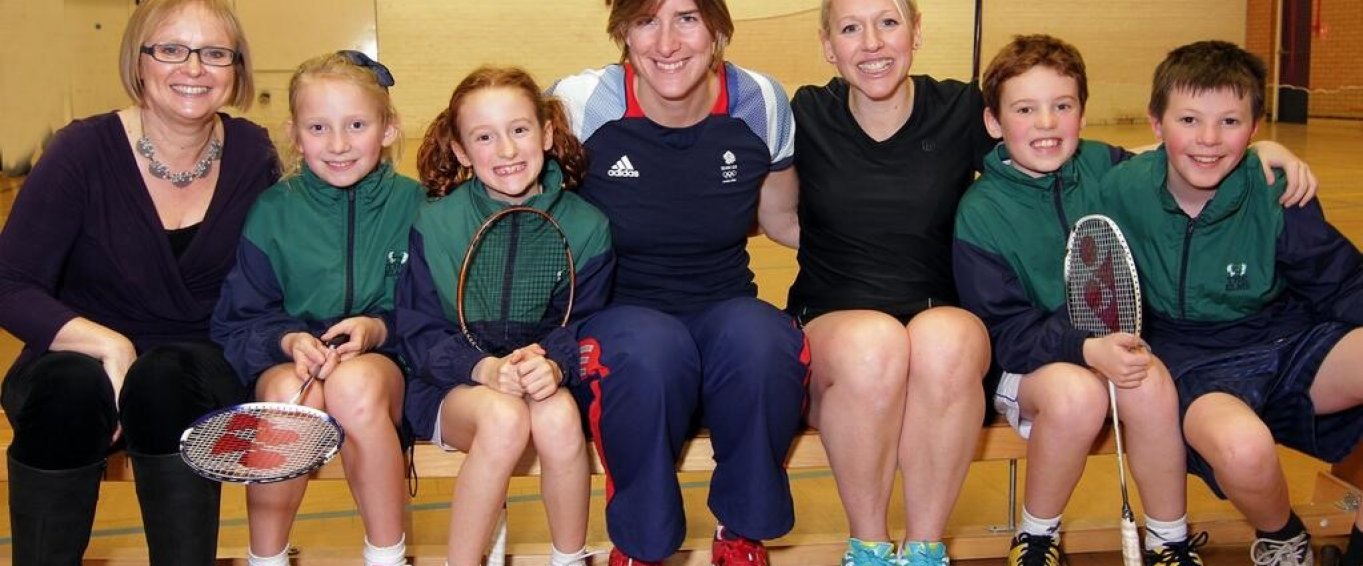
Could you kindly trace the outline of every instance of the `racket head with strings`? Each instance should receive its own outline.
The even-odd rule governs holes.
[[[216,481],[238,483],[267,483],[281,481],[305,475],[322,466],[337,454],[345,439],[344,430],[336,420],[325,412],[297,404],[310,385],[319,378],[320,365],[306,379],[290,403],[256,402],[239,404],[214,411],[199,418],[182,433],[179,446],[181,457],[192,470],[202,476]],[[325,344],[332,351],[350,340],[349,334],[339,334]]]
[[[518,348],[537,342],[554,329],[566,325],[571,315],[576,285],[574,260],[565,234],[558,222],[549,213],[529,207],[514,206],[499,211],[488,218],[474,234],[461,262],[456,297],[456,309],[461,332],[474,347],[488,354],[504,356]]]
[[[1125,237],[1115,222],[1105,215],[1088,215],[1077,221],[1069,236],[1064,263],[1066,301],[1071,323],[1077,329],[1098,337],[1121,331],[1139,336],[1141,330],[1141,293],[1136,267]]]
[[[343,429],[335,419],[324,412],[310,407],[278,402],[252,402],[219,409],[198,419],[183,432],[180,441],[180,454],[187,465],[201,476],[218,481],[236,483],[271,483],[303,476],[324,465],[338,453],[345,437]]]

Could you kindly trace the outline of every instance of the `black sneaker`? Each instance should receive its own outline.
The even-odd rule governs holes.
[[[1061,550],[1057,536],[1033,535],[1026,533],[1019,533],[1012,539],[1012,545],[1007,562],[1007,566],[1060,566],[1063,562]]]
[[[1144,565],[1149,566],[1203,566],[1204,562],[1195,551],[1199,548],[1206,545],[1209,537],[1208,532],[1203,532],[1182,541],[1164,543],[1158,550],[1146,550],[1144,554]]]

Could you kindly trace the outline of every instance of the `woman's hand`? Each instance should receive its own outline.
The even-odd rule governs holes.
[[[121,335],[113,333],[117,338],[110,341],[105,354],[99,356],[100,360],[113,388],[115,407],[119,406],[121,391],[127,372],[136,358],[136,354],[131,342]]]
[[[387,335],[387,327],[381,319],[370,316],[357,316],[341,320],[326,330],[320,337],[321,342],[329,343],[334,339],[348,334],[350,338],[336,348],[336,352],[341,362],[347,361],[363,353],[373,350],[386,341]]]
[[[50,350],[74,352],[89,356],[100,361],[112,386],[115,406],[118,406],[122,386],[128,370],[137,357],[134,346],[128,338],[114,330],[84,318],[77,317],[69,321],[59,329],[50,346]]]
[[[1131,333],[1114,333],[1104,337],[1086,339],[1083,350],[1086,363],[1120,388],[1134,388],[1140,385],[1147,376],[1153,358],[1143,340]]]

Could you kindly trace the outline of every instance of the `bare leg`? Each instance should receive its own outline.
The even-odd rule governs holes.
[[[940,540],[974,454],[983,418],[984,406],[982,380],[989,364],[990,348],[987,332],[980,320],[961,308],[933,308],[919,314],[907,325],[911,346],[907,400],[899,447],[899,466],[903,474],[907,540],[924,541]]]
[[[1139,387],[1128,389],[1118,389],[1117,398],[1128,463],[1141,495],[1145,514],[1155,520],[1172,521],[1184,516],[1187,511],[1185,449],[1179,425],[1179,407],[1176,389],[1166,367],[1157,361]]]
[[[370,353],[348,360],[337,367],[326,381],[325,395],[327,411],[338,420],[346,432],[346,441],[341,450],[347,481],[363,522],[368,540],[373,546],[386,547],[399,543],[403,534],[403,510],[406,499],[402,452],[396,427],[400,414],[404,388],[403,377],[398,367],[386,356]]]
[[[1261,531],[1276,531],[1287,523],[1290,511],[1290,504],[1286,482],[1278,459],[1274,440],[1268,428],[1250,408],[1237,398],[1223,393],[1211,393],[1195,399],[1184,417],[1183,430],[1189,444],[1212,465],[1218,483],[1230,500],[1254,528]]]
[[[568,553],[584,548],[590,495],[590,468],[587,458],[586,443],[577,406],[567,389],[559,389],[555,394],[543,401],[530,401],[531,437],[541,462],[541,490],[548,518],[552,542],[555,548]]]
[[[843,311],[823,315],[810,322],[805,328],[812,354],[810,423],[820,430],[852,536],[866,541],[887,541],[886,516],[891,495],[907,383],[909,344],[904,327],[896,319],[875,311]]]
[[[447,394],[441,408],[441,440],[468,453],[456,482],[455,495],[452,505],[448,538],[447,561],[450,566],[475,566],[481,562],[485,545],[502,509],[511,473],[528,443],[530,432],[529,409],[521,398],[501,393],[486,387],[459,386]]]
[[[1068,363],[1055,363],[1044,366],[1022,378],[1017,399],[1023,416],[1033,421],[1028,442],[1026,485],[1024,505],[1028,512],[1039,518],[1052,518],[1061,515],[1081,476],[1091,447],[1108,414],[1108,396],[1105,381],[1086,368]]]
[[[305,493],[308,479],[303,477],[276,483],[248,485],[246,489],[250,551],[258,556],[274,556],[284,551],[288,543],[290,530]],[[293,363],[277,365],[262,373],[256,384],[256,398],[262,401],[287,402],[296,394],[303,382],[295,376]],[[314,382],[301,403],[316,408],[322,408],[324,401],[323,382]]]
[[[1363,403],[1363,380],[1358,379],[1360,374],[1358,368],[1363,366],[1363,329],[1355,329],[1346,335],[1328,354],[1316,376],[1310,392],[1317,414],[1328,414],[1352,408]],[[1360,508],[1355,520],[1356,527],[1363,531],[1363,508]]]

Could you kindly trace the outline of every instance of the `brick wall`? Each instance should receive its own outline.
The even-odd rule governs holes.
[[[1311,72],[1312,91],[1309,110],[1311,116],[1363,118],[1363,55],[1363,0],[1320,0],[1319,29],[1313,34]]]

